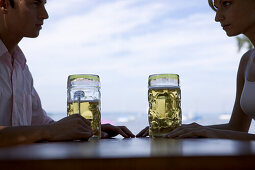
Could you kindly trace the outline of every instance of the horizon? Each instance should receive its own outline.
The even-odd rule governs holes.
[[[160,73],[174,73],[180,75],[182,102],[182,112],[186,115],[194,113],[212,114],[217,113],[232,113],[235,97],[236,75],[240,59],[244,51],[238,53],[237,43],[234,37],[229,38],[219,24],[214,21],[214,13],[205,1],[193,0],[188,2],[184,0],[176,1],[172,0],[168,1],[161,0],[157,1],[149,0],[111,0],[107,1],[99,0],[92,1],[88,0],[75,0],[71,2],[64,0],[60,3],[56,0],[47,2],[47,7],[50,18],[45,21],[39,37],[35,39],[25,39],[19,44],[27,58],[27,62],[34,79],[34,85],[41,99],[43,108],[49,113],[66,112],[66,86],[68,74],[98,74],[101,80],[102,112],[147,112],[148,105],[147,96],[147,84],[149,75]]]

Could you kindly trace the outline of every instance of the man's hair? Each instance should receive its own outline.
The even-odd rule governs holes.
[[[13,9],[14,7],[14,0],[10,0],[10,4]]]

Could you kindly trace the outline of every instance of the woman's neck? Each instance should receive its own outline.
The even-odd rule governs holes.
[[[251,31],[245,33],[244,35],[249,38],[249,39],[254,47],[255,43],[255,26],[254,28],[253,26],[254,29],[249,30]]]

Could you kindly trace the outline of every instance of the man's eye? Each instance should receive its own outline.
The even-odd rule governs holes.
[[[42,1],[40,0],[36,0],[36,2],[35,0],[33,4],[36,6],[40,6],[42,3]]]

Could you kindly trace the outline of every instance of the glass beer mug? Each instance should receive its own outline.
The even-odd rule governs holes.
[[[175,74],[157,74],[149,76],[148,85],[148,93],[149,109],[148,113],[149,125],[149,135],[152,137],[160,137],[170,132],[174,129],[180,126],[182,122],[181,99],[181,92],[179,82],[179,75]]]
[[[98,75],[85,74],[82,74],[78,75],[71,75],[68,77],[67,88],[67,115],[69,116],[73,114],[79,114],[85,118],[91,121],[91,127],[93,131],[94,136],[93,134],[92,138],[100,139],[101,135],[101,102],[100,83],[100,79]]]

